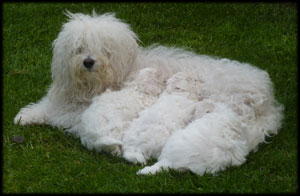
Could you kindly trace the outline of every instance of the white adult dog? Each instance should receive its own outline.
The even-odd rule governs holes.
[[[73,14],[67,11],[69,21],[63,25],[62,29],[57,38],[53,43],[53,58],[51,66],[53,82],[46,95],[37,103],[32,103],[21,109],[14,119],[14,123],[27,124],[39,124],[43,123],[58,127],[79,137],[83,145],[90,149],[103,150],[118,154],[130,162],[145,164],[148,158],[157,158],[158,162],[139,171],[138,174],[144,174],[155,173],[163,169],[189,170],[200,175],[206,172],[214,173],[232,165],[236,166],[244,163],[249,152],[257,149],[258,145],[270,134],[276,134],[281,125],[283,114],[283,107],[274,99],[272,83],[267,72],[248,64],[226,59],[219,59],[197,54],[179,49],[160,46],[154,46],[144,49],[138,46],[137,37],[127,24],[118,19],[112,14],[96,15]]]

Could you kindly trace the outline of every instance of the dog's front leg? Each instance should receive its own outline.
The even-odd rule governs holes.
[[[49,111],[51,107],[51,104],[46,95],[45,97],[40,100],[39,102],[35,103],[31,103],[21,109],[17,115],[15,116],[14,121],[15,124],[27,125],[28,124],[40,124],[45,123],[46,119],[47,121],[47,116],[49,115]]]

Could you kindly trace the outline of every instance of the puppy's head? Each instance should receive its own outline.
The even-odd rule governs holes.
[[[135,59],[137,54],[137,50],[138,46],[137,41],[137,37],[127,24],[118,19],[112,14],[97,15],[94,11],[92,15],[85,15],[79,13],[75,14],[68,12],[66,14],[69,18],[68,22],[63,25],[62,29],[57,38],[53,43],[53,58],[51,67],[52,75],[52,79],[61,83],[61,85],[68,84],[75,84],[79,88],[86,89],[89,91],[102,91],[107,87],[121,83],[130,71],[130,67]]]

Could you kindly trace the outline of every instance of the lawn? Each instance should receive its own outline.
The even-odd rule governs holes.
[[[2,78],[2,139],[3,143],[2,156],[2,188],[3,193],[165,193],[287,193],[296,192],[298,188],[297,173],[297,70],[297,11],[296,4],[282,3],[174,3],[35,3],[3,3],[2,14],[3,55]],[[165,172],[152,176],[138,176],[134,174],[143,166],[130,164],[121,158],[102,153],[97,153],[82,147],[79,140],[47,125],[33,126],[18,126],[13,124],[13,119],[21,107],[29,103],[38,101],[45,93],[51,82],[50,64],[52,56],[51,51],[51,44],[59,32],[62,24],[66,19],[62,12],[67,9],[72,12],[92,13],[93,8],[97,13],[115,12],[116,16],[131,24],[132,29],[138,34],[141,41],[140,45],[147,46],[154,43],[185,48],[196,52],[250,63],[268,71],[274,84],[276,99],[285,106],[285,117],[282,128],[278,135],[268,138],[268,144],[261,144],[258,152],[249,155],[246,163],[239,167],[232,167],[214,176],[207,174],[199,176],[189,172],[180,173],[175,171]],[[22,143],[16,143],[12,140],[14,136],[21,136],[26,140]]]

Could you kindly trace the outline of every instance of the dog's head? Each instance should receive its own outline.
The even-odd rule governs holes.
[[[73,84],[74,90],[87,91],[96,91],[91,94],[98,93],[108,87],[122,83],[124,79],[130,71],[130,67],[135,59],[137,54],[137,37],[127,24],[118,19],[112,14],[97,15],[94,11],[92,15],[86,15],[78,13],[74,14],[67,11],[66,14],[69,18],[68,22],[63,25],[62,29],[57,38],[53,43],[53,58],[51,67],[52,75],[52,79],[60,84],[59,85]]]

